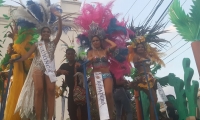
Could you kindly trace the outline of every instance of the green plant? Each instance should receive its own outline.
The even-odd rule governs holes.
[[[168,76],[161,78],[158,79],[158,82],[163,86],[169,85],[174,87],[175,92],[176,96],[176,100],[174,97],[170,96],[169,95],[168,99],[173,105],[176,108],[179,115],[179,120],[185,120],[187,117],[192,116],[196,116],[197,98],[197,94],[199,86],[199,84],[197,81],[193,80],[191,86],[192,75],[193,77],[194,72],[192,68],[190,68],[190,59],[188,58],[184,58],[182,62],[184,73],[184,80],[181,79],[177,77],[172,73],[171,72]],[[187,102],[186,100],[187,98]]]

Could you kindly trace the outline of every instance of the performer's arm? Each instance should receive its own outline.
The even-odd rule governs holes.
[[[110,52],[116,49],[117,46],[116,43],[115,43],[112,41],[108,39],[104,40],[111,45],[110,46],[107,50],[107,52]]]
[[[59,69],[56,71],[56,76],[64,75],[68,75],[69,72],[65,70]]]
[[[93,62],[94,58],[91,50],[89,50],[87,56],[88,61],[89,61],[88,65],[89,65]]]
[[[65,67],[65,63],[63,64],[62,64],[58,70],[56,72],[56,76],[64,75],[68,75],[69,72],[66,70],[65,69],[66,65]]]
[[[61,16],[59,12],[55,10],[52,10],[53,14],[58,17],[58,31],[55,39],[54,40],[55,45],[57,45],[57,44],[59,41],[62,34],[62,21]]]
[[[30,49],[25,55],[21,56],[21,58],[15,61],[14,62],[20,62],[25,60],[29,58],[35,50],[36,49],[36,45],[34,45],[36,44],[32,45]],[[10,62],[13,62],[13,61],[12,59]]]

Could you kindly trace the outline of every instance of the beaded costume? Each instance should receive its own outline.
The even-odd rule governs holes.
[[[160,58],[162,54],[158,48],[156,47],[152,47],[151,44],[158,46],[161,50],[167,43],[170,43],[167,40],[160,38],[157,36],[164,33],[168,31],[161,29],[166,26],[164,25],[166,24],[157,23],[151,28],[148,24],[149,20],[148,22],[141,26],[135,27],[131,24],[129,27],[130,31],[130,36],[129,36],[131,40],[128,47],[129,51],[128,60],[133,63],[133,59],[136,58],[137,58],[137,63],[134,63],[135,68],[138,69],[139,67],[143,67],[142,63],[145,67],[147,66],[151,67],[149,66],[153,63],[156,63],[164,66],[165,65],[162,59],[160,59]],[[133,77],[133,83],[135,83],[139,86],[138,87],[145,89],[148,89],[148,85],[147,83],[145,74],[147,74],[149,83],[151,88],[153,87],[156,80],[152,74],[151,72],[143,73],[145,72],[137,71],[135,77],[134,79]],[[139,53],[136,52],[137,48],[137,45],[141,44],[142,44],[144,48],[144,53],[146,56],[146,58],[142,58]],[[148,61],[149,62],[141,63],[145,61],[141,59],[150,60]],[[135,33],[136,34],[132,34],[131,31]],[[162,44],[162,42],[165,42],[165,44]]]
[[[51,9],[53,9],[61,13],[62,13],[62,11],[59,5],[50,3],[50,0],[40,0],[40,3],[37,3],[31,0],[28,0],[26,6],[21,3],[21,0],[19,4],[23,7],[16,8],[18,9],[14,11],[12,18],[16,20],[18,24],[17,25],[21,27],[36,28],[38,34],[39,32],[40,34],[42,27],[47,27],[52,31],[50,32],[54,35],[57,31],[58,30],[57,25],[59,21],[55,15],[51,12]],[[46,70],[41,57],[38,45],[38,41],[35,44],[36,47],[35,52],[35,57],[34,57],[29,71],[22,89],[15,109],[15,112],[19,112],[21,118],[23,118],[27,119],[34,120],[36,119],[36,115],[34,109],[34,89],[33,74],[38,74],[36,73],[38,69],[42,71],[42,72],[46,74]],[[53,41],[49,41],[45,46],[46,46],[46,50],[51,63],[52,69],[55,69],[54,56],[54,54],[56,46]],[[72,28],[75,28],[75,26],[72,22],[67,19],[69,15],[66,15],[61,17],[63,31],[66,32]],[[43,100],[44,100],[43,106],[42,107],[43,109],[42,120],[46,120],[47,118],[47,112],[46,95]]]
[[[36,47],[37,47],[35,53],[35,64],[34,68],[37,68],[42,71],[45,72],[45,67],[41,58],[41,57],[38,47],[38,43],[39,42],[35,43]],[[51,41],[47,43],[46,47],[50,60],[53,61],[54,59],[54,54],[56,46],[53,41]]]
[[[102,67],[108,67],[111,72],[113,73],[117,80],[125,74],[129,74],[130,72],[130,65],[128,61],[126,59],[127,54],[128,56],[128,51],[126,47],[126,41],[128,41],[128,33],[126,28],[126,24],[123,20],[121,22],[116,19],[117,17],[118,16],[113,14],[111,8],[113,4],[113,0],[112,2],[110,2],[106,5],[105,6],[100,3],[95,3],[94,5],[88,4],[84,4],[81,10],[81,15],[78,16],[75,20],[76,23],[82,28],[83,32],[78,37],[78,42],[82,45],[79,47],[81,52],[87,50],[88,48],[93,49],[93,45],[92,47],[91,42],[92,37],[97,36],[99,37],[102,44],[102,49],[106,48],[110,45],[104,41],[107,38],[112,41],[116,43],[117,47],[114,51],[109,51],[109,54],[108,54],[102,58],[96,58],[95,62],[92,63],[93,68]],[[126,70],[121,70],[121,66],[125,66]],[[107,76],[106,74],[104,77]]]

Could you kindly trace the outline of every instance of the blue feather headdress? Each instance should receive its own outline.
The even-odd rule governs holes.
[[[14,20],[19,21],[16,23],[18,23],[17,25],[21,27],[25,27],[25,26],[29,28],[37,28],[38,32],[40,32],[43,27],[47,27],[50,28],[53,34],[56,33],[57,29],[57,22],[58,22],[57,18],[51,11],[51,9],[55,9],[59,12],[62,13],[62,10],[58,4],[52,4],[51,5],[50,0],[40,0],[40,3],[37,3],[31,0],[28,0],[25,6],[20,0],[20,3],[21,7],[14,11],[12,16]],[[75,24],[71,21],[67,19],[71,14],[67,15],[62,16],[63,31],[66,33],[68,31],[72,29],[70,28],[77,28]]]

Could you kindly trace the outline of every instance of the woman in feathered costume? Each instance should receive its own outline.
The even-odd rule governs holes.
[[[66,20],[67,16],[60,17],[62,11],[59,6],[54,4],[50,4],[50,0],[41,0],[40,3],[33,2],[32,0],[28,0],[26,6],[23,5],[14,12],[14,18],[18,20],[19,25],[23,25],[26,23],[28,23],[30,27],[36,27],[37,31],[41,34],[41,40],[32,45],[30,49],[27,54],[23,55],[19,60],[13,61],[10,62],[20,62],[25,60],[33,53],[35,53],[35,56],[28,74],[26,80],[19,97],[17,105],[15,111],[20,112],[20,116],[23,118],[35,119],[40,120],[51,120],[54,113],[55,99],[55,86],[56,78],[54,57],[54,53],[56,46],[60,39],[62,32],[62,26],[65,30],[69,30],[74,25]],[[55,39],[52,42],[50,39],[50,35],[55,33],[57,32]]]
[[[81,49],[85,48],[90,50],[88,50],[87,58],[92,66],[92,71],[90,75],[90,80],[91,80],[94,91],[96,91],[95,86],[94,72],[101,72],[103,80],[106,98],[109,112],[110,119],[113,119],[113,107],[114,107],[112,91],[113,93],[113,82],[112,77],[110,73],[111,70],[117,78],[117,79],[123,76],[124,75],[123,71],[118,72],[118,68],[120,68],[122,63],[128,70],[125,72],[130,72],[129,65],[125,63],[127,63],[126,58],[127,53],[128,55],[128,50],[124,48],[126,48],[127,32],[125,27],[125,23],[117,21],[115,17],[117,16],[112,14],[111,9],[113,2],[111,2],[104,6],[100,3],[96,3],[96,6],[95,6],[88,4],[84,4],[84,5],[81,11],[81,15],[77,18],[75,22],[83,29],[83,34],[78,36],[79,39],[81,44]]]
[[[32,60],[28,59],[22,62],[14,63],[13,75],[13,79],[11,83],[11,86],[9,91],[9,95],[7,99],[6,106],[4,113],[4,120],[11,120],[16,119],[14,120],[19,120],[21,119],[18,112],[14,114],[14,112],[17,102],[18,98],[25,80],[27,74],[31,64]],[[32,43],[36,42],[38,37],[36,33],[35,35],[35,30],[33,29],[22,28],[18,30],[15,22],[13,19],[13,26],[9,26],[11,27],[12,32],[7,32],[10,34],[6,35],[12,39],[14,43],[8,47],[11,49],[8,51],[11,55],[11,59],[15,59],[21,57],[19,56],[24,55],[27,53],[27,49],[29,49]],[[13,51],[14,52],[9,52],[9,51]]]
[[[152,44],[162,48],[167,44],[163,44],[160,42],[168,42],[167,40],[159,38],[158,35],[159,35],[166,32],[165,30],[162,30],[165,24],[161,24],[159,23],[157,24],[151,28],[144,25],[144,26],[135,27],[131,25],[129,28],[135,33],[134,35],[130,35],[130,38],[132,41],[128,47],[129,49],[129,54],[128,58],[130,62],[133,62],[136,69],[135,77],[133,81],[130,85],[133,89],[137,90],[141,90],[145,92],[147,95],[149,99],[150,103],[149,112],[150,110],[150,120],[154,120],[156,119],[154,111],[154,106],[152,105],[156,105],[157,101],[157,97],[156,93],[157,85],[156,80],[152,74],[151,71],[150,67],[153,63],[157,63],[163,65],[164,67],[164,63],[160,58],[161,53],[159,51],[156,47],[153,47],[149,44]],[[146,73],[148,77],[148,84],[146,78],[146,77]],[[152,96],[152,100],[150,94],[151,96],[150,92],[151,90]],[[148,85],[149,82],[149,87]]]

